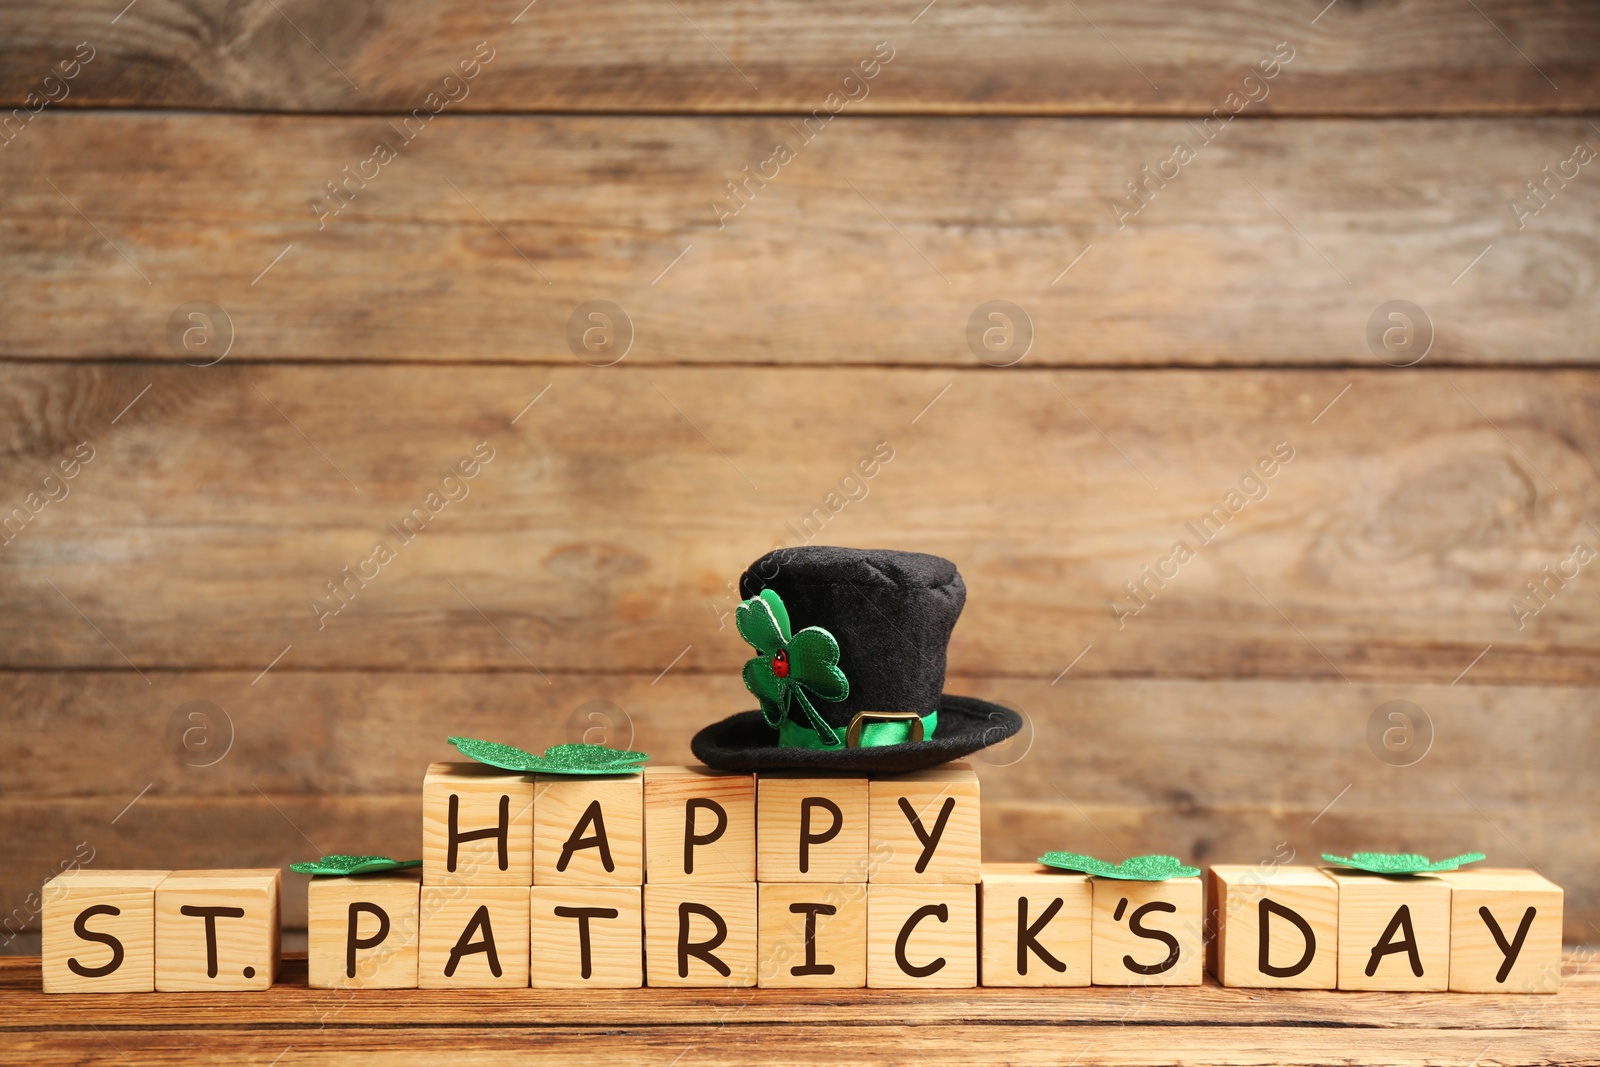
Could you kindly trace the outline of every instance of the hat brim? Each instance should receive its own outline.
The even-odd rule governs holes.
[[[940,699],[937,729],[931,739],[886,746],[818,750],[778,746],[776,730],[767,725],[760,710],[741,712],[698,731],[690,744],[695,757],[711,768],[741,772],[786,769],[848,770],[881,773],[901,773],[925,769],[958,759],[1014,736],[1024,724],[1020,714],[1009,708],[979,699],[945,694]]]

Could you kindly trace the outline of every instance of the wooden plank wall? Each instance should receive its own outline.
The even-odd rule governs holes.
[[[0,716],[0,902],[12,933],[32,920],[31,891],[73,858],[102,866],[279,865],[323,851],[417,852],[421,771],[453,732],[546,744],[588,736],[683,761],[696,727],[744,705],[729,582],[775,543],[895,545],[947,554],[963,567],[970,601],[951,650],[952,690],[1002,699],[1027,715],[1024,738],[981,759],[988,856],[1023,860],[1050,848],[1247,863],[1359,848],[1488,852],[1498,864],[1535,866],[1568,887],[1568,939],[1600,931],[1600,848],[1595,837],[1600,595],[1588,567],[1600,550],[1600,10],[1581,2],[1016,3],[430,3],[2,2],[0,16]],[[609,301],[616,349],[585,350],[582,305]],[[999,351],[983,348],[981,304],[1014,304]],[[1383,347],[1394,300],[1410,301],[1411,349]]]

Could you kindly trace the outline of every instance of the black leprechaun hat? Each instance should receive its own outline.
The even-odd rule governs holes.
[[[1019,714],[999,704],[943,693],[948,641],[965,602],[966,588],[954,564],[937,556],[912,552],[807,546],[773,551],[751,565],[741,577],[736,629],[755,653],[744,665],[743,679],[761,708],[736,714],[699,732],[692,741],[694,756],[713,768],[736,771],[805,768],[897,773],[922,769],[964,756],[1014,735],[1023,725]]]

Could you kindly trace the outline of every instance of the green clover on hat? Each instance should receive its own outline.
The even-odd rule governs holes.
[[[775,729],[790,716],[791,704],[799,704],[811,727],[825,744],[835,747],[841,743],[836,731],[818,713],[806,691],[825,701],[836,702],[848,698],[850,683],[838,665],[840,652],[836,639],[825,629],[812,625],[792,634],[789,616],[778,592],[764,588],[758,595],[740,603],[735,612],[738,632],[759,654],[744,663],[743,679],[749,691],[759,699],[766,723]]]

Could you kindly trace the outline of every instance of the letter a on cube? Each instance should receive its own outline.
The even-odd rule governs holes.
[[[45,993],[74,992],[150,992],[155,990],[155,889],[169,871],[92,871],[80,868],[49,879],[42,889],[42,950],[43,986]]]
[[[536,774],[535,781],[533,852],[533,882],[539,885],[641,885],[644,881],[644,811],[642,774],[587,777]]]
[[[1408,991],[1447,990],[1449,980],[1451,920],[1451,884],[1435,876],[1388,876],[1353,870],[1329,868],[1324,870],[1339,885],[1338,989]]]
[[[420,904],[419,984],[421,988],[512,988],[529,986],[529,889],[525,887],[432,886],[422,886]]]

